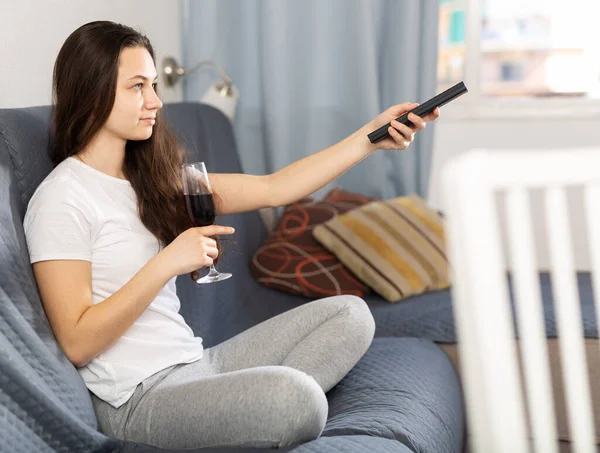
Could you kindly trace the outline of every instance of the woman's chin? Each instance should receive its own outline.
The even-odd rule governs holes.
[[[136,133],[137,134],[132,134],[132,135],[129,139],[129,140],[140,141],[146,140],[150,138],[152,135],[152,128],[149,128],[148,130]]]

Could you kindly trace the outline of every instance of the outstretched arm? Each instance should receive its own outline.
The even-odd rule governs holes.
[[[427,121],[435,120],[439,115],[438,108],[431,114],[423,118],[410,114],[409,119],[415,126],[411,128],[393,121],[389,137],[373,145],[369,140],[367,134],[417,106],[417,104],[403,103],[389,108],[372,121],[341,141],[326,149],[301,159],[272,174],[261,176],[238,174],[210,174],[209,178],[214,191],[220,199],[217,203],[217,214],[224,215],[249,211],[267,207],[273,207],[285,205],[314,193],[350,169],[377,149],[406,149],[413,140],[415,132],[424,128]]]

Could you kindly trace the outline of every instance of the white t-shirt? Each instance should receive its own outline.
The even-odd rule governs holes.
[[[142,223],[137,213],[136,195],[129,182],[103,173],[70,156],[59,164],[41,183],[29,202],[24,221],[24,227],[31,263],[46,260],[84,260],[92,263],[92,304],[101,303],[125,285],[160,249],[159,241]],[[178,363],[189,363],[201,358],[203,353],[202,339],[194,336],[193,332],[179,313],[180,301],[176,295],[175,276],[164,286],[150,305],[116,343],[79,370],[89,390],[113,406],[118,408],[129,399],[139,383],[156,372]]]

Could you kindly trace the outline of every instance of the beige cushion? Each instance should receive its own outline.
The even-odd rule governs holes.
[[[443,218],[416,194],[405,197],[400,197],[390,200],[372,202],[336,217],[314,228],[313,232],[314,238],[332,253],[363,282],[391,303],[426,291],[443,289],[449,287],[449,272],[445,249]]]

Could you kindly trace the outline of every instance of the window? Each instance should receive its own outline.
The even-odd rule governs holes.
[[[466,35],[465,31],[466,1],[456,0],[442,0],[440,5],[438,35],[439,42],[438,61],[438,92],[442,91],[464,79],[464,72],[466,53]]]
[[[479,102],[484,100],[549,98],[586,99],[600,99],[600,28],[597,23],[600,12],[600,0],[440,0],[438,79],[438,93],[464,79],[470,89],[476,84],[475,94]],[[469,68],[470,62],[479,67]],[[474,19],[480,22],[473,24]]]

